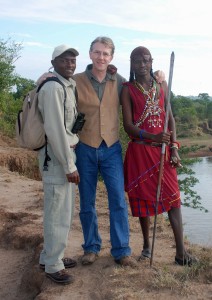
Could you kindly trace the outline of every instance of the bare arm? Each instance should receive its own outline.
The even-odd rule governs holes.
[[[126,132],[129,135],[136,138],[139,138],[139,135],[140,129],[133,124],[133,114],[131,101],[129,93],[128,87],[124,86],[122,89],[121,96],[122,112],[123,116],[123,125]]]
[[[171,143],[177,142],[176,141],[176,130],[175,119],[174,119],[171,107],[171,105],[169,105],[169,114],[168,127],[171,133],[170,139]],[[175,167],[180,167],[181,165],[181,161],[180,157],[178,153],[178,148],[177,150],[175,146],[174,148],[171,149],[171,162],[174,168]],[[165,97],[165,102],[167,108],[168,96],[168,89],[167,82],[165,81],[163,81],[162,84],[161,84],[164,91]]]

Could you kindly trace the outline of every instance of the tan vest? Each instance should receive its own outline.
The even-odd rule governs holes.
[[[91,83],[85,73],[75,74],[74,79],[76,83],[78,94],[78,101],[77,103],[78,111],[84,113],[86,121],[82,130],[79,134],[80,141],[88,145],[93,147],[98,148],[103,140],[106,142],[107,146],[110,146],[116,142],[119,138],[119,100],[116,80],[108,80],[106,84],[103,97],[101,101],[98,98],[97,94],[93,88]]]

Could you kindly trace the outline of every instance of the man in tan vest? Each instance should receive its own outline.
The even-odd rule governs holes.
[[[108,64],[112,61],[115,47],[112,40],[107,37],[97,37],[91,44],[89,53],[92,64],[87,66],[86,71],[73,77],[76,82],[78,93],[78,111],[85,114],[85,123],[83,128],[79,135],[80,141],[76,147],[77,163],[77,168],[81,179],[79,184],[80,200],[80,218],[82,226],[84,238],[82,264],[85,265],[92,264],[96,259],[101,249],[102,240],[98,231],[98,223],[95,205],[97,180],[99,171],[106,186],[108,194],[110,226],[111,254],[114,258],[115,262],[123,266],[135,266],[136,262],[131,256],[131,250],[129,246],[129,230],[127,204],[125,200],[123,172],[122,150],[119,140],[119,109],[120,105],[119,98],[123,82],[126,80],[118,74],[111,74],[107,73]]]

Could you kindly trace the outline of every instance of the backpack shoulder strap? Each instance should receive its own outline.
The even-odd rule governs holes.
[[[44,80],[37,88],[37,92],[36,90],[37,94],[45,83],[51,81],[55,81],[59,83],[63,87],[64,95],[64,125],[66,129],[65,111],[65,106],[67,97],[66,88],[65,90],[65,85],[55,76],[53,77],[49,77]]]
[[[47,82],[51,81],[55,81],[62,85],[62,86],[64,90],[65,96],[66,94],[66,92],[64,84],[55,76],[56,77],[49,77],[44,80],[37,88],[37,92],[39,92],[43,85]]]
[[[75,92],[76,104],[78,101],[78,92],[76,86],[75,88]]]
[[[65,90],[65,86],[56,76],[54,77],[49,77],[44,80],[37,88],[36,92],[37,94],[45,83],[51,81],[55,81],[59,83],[63,88],[64,94],[64,127],[66,128],[65,110],[65,106],[67,97],[66,88]],[[47,137],[45,134],[45,158],[43,166],[43,171],[47,171],[48,169],[48,161],[52,160],[51,159],[48,154],[47,147]]]

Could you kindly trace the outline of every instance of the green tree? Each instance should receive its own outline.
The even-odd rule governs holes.
[[[197,114],[194,106],[189,107],[181,108],[180,113],[181,121],[182,123],[186,123],[190,125],[189,126],[188,128],[192,128],[196,126],[198,122]]]
[[[208,120],[209,127],[212,128],[212,101],[210,101],[207,105],[207,109],[206,116]]]
[[[171,99],[171,105],[174,117],[182,118],[183,116],[184,111],[185,111],[194,107],[193,100],[187,97],[181,96],[176,96]]]
[[[1,39],[0,40],[0,92],[9,92],[14,85],[16,80],[17,76],[14,71],[15,71],[15,66],[14,64],[20,56],[19,53],[22,48],[21,44],[17,43],[14,42],[9,39],[5,41]]]
[[[206,100],[209,101],[210,99],[210,95],[209,97],[208,93],[200,93],[198,96],[198,98],[202,100]]]
[[[15,133],[15,125],[18,111],[19,111],[22,105],[22,100],[20,100],[14,101],[14,99],[11,93],[1,93],[0,98],[0,126],[2,133],[3,133],[11,137],[14,137]]]
[[[206,116],[207,107],[207,103],[203,100],[198,100],[194,101],[194,108],[196,111],[199,122],[201,119],[201,121],[205,120]]]
[[[195,152],[199,149],[203,148],[205,146],[192,145],[191,147],[183,146],[179,149],[179,153],[182,159],[182,166],[184,167],[177,169],[178,175],[183,175],[178,181],[180,189],[180,190],[184,195],[184,197],[182,205],[196,209],[200,209],[201,211],[208,212],[208,210],[203,207],[201,203],[201,198],[193,188],[194,188],[196,184],[200,181],[195,177],[195,173],[192,169],[192,165],[196,162],[202,159],[200,158],[194,158],[190,159],[186,158],[187,154],[190,152]]]
[[[15,73],[15,66],[14,64],[20,56],[20,52],[22,48],[21,44],[16,43],[9,39],[5,41],[0,39],[0,122],[1,130],[6,134],[10,136],[14,136],[15,132],[15,123],[18,111],[22,105],[22,100],[27,91],[35,87],[35,83],[31,80],[22,78]],[[15,89],[15,93],[11,91]]]
[[[16,90],[13,94],[14,99],[19,99],[25,97],[25,96],[28,92],[29,91],[35,88],[36,86],[35,82],[32,80],[20,77],[17,77],[15,81],[15,84]]]

